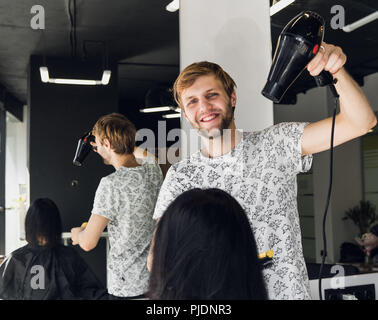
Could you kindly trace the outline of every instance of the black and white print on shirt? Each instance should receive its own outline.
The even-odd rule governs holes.
[[[121,297],[137,296],[146,292],[148,288],[149,273],[147,267],[147,257],[155,223],[152,218],[153,212],[158,194],[163,178],[160,167],[153,158],[138,159],[141,166],[133,168],[122,167],[113,173],[101,179],[100,183],[96,192],[92,213],[101,215],[109,219],[108,228],[110,247],[107,260],[107,287],[110,294]]]
[[[169,169],[160,191],[154,214],[154,219],[161,217],[167,207],[178,195],[187,190],[195,188],[219,188],[225,190],[237,199],[246,212],[254,234],[259,252],[270,250],[274,251],[273,263],[270,268],[264,269],[264,277],[270,299],[311,299],[308,277],[302,249],[301,234],[297,205],[297,192],[296,175],[301,172],[306,172],[311,168],[312,156],[301,156],[301,139],[306,123],[298,123],[292,122],[278,124],[257,132],[242,132],[242,140],[235,148],[225,155],[215,158],[204,157],[200,151],[196,152],[192,156],[173,165]]]

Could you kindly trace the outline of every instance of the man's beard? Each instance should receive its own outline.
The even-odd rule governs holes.
[[[203,137],[207,138],[211,140],[218,137],[223,136],[224,132],[225,129],[229,129],[229,127],[233,119],[234,112],[235,108],[233,108],[230,101],[229,101],[227,106],[227,110],[225,115],[221,114],[222,119],[220,124],[218,128],[214,128],[209,130],[203,129],[198,128],[198,134]]]

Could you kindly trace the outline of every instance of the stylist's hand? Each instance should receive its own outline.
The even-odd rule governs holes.
[[[95,152],[97,152],[97,146],[95,142],[90,141],[90,145],[92,146],[92,150]]]
[[[333,76],[343,67],[346,62],[347,58],[346,56],[340,47],[329,44],[322,42],[318,52],[314,58],[310,62],[307,66],[307,69],[312,76],[318,76],[322,70],[329,71]]]
[[[75,245],[79,244],[79,233],[84,229],[80,227],[76,227],[71,229],[71,236],[72,244]]]

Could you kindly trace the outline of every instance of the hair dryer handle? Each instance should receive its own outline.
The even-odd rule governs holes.
[[[326,86],[328,85],[332,93],[335,97],[339,97],[339,96],[334,85],[337,81],[337,79],[334,79],[330,72],[326,71],[323,70],[319,75],[314,77],[316,83],[318,87]]]
[[[323,70],[319,75],[314,77],[315,79],[316,84],[320,87],[332,84],[334,83],[334,80],[330,72],[326,71]]]

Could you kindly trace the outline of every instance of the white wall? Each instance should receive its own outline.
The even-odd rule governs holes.
[[[261,1],[240,0],[236,2],[228,0],[180,0],[180,66],[181,70],[192,63],[205,60],[217,63],[234,79],[237,85],[237,101],[235,113],[236,128],[258,130],[273,124],[273,113],[272,102],[263,97],[260,93],[265,84],[271,63],[271,54],[269,1]],[[189,137],[190,126],[183,116],[180,125]],[[181,151],[187,150],[187,142],[182,138]],[[196,150],[190,150],[190,154]]]
[[[5,189],[6,203],[5,230],[5,252],[8,254],[26,243],[20,239],[24,237],[24,218],[26,209],[28,205],[28,181],[27,158],[27,108],[25,105],[24,110],[24,121],[20,122],[7,112],[6,133],[6,191]],[[18,201],[21,196],[25,200],[24,202]]]

